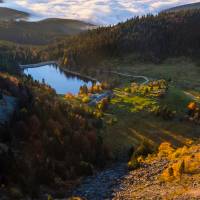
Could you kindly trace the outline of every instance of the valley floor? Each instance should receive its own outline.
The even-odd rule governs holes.
[[[170,142],[175,146],[190,146],[194,141],[197,142],[199,135],[199,125],[184,119],[187,114],[187,106],[189,102],[194,101],[199,103],[199,82],[195,77],[199,72],[199,67],[189,61],[178,59],[171,63],[168,61],[160,66],[153,66],[147,65],[131,67],[120,67],[121,63],[118,64],[119,79],[123,81],[119,88],[115,88],[114,93],[114,97],[111,101],[109,108],[104,114],[104,120],[109,124],[102,134],[105,142],[120,158],[125,154],[132,145],[137,146],[140,141],[145,140],[157,146],[166,141]],[[170,200],[174,199],[181,200],[200,199],[200,173],[184,173],[180,178],[169,181],[161,181],[161,174],[176,162],[166,158],[161,158],[149,163],[142,163],[140,167],[133,171],[128,171],[127,164],[123,163],[114,165],[112,168],[105,170],[94,176],[85,179],[80,186],[75,189],[73,195],[89,200],[101,200],[105,199],[122,200],[131,200],[135,199],[148,200],[152,200],[165,199]],[[149,78],[150,76],[154,80],[160,78],[160,79],[171,80],[168,91],[164,98],[160,98],[155,101],[156,98],[146,98],[145,95],[132,95],[124,90],[130,86],[130,80],[122,79],[123,74],[133,74],[132,79],[137,74],[141,74]],[[146,108],[157,105],[156,103],[162,106],[167,105],[169,109],[176,111],[177,116],[173,119],[167,120],[149,113]],[[187,72],[192,76],[184,74],[182,70],[192,67],[197,74],[192,74],[191,70]],[[199,163],[199,150],[196,152],[190,152],[189,157],[193,158],[193,154],[197,153],[196,157],[198,161],[194,161]],[[168,71],[164,71],[166,65],[169,65]],[[177,73],[181,75],[177,79],[177,78]],[[181,157],[180,160],[186,159]]]

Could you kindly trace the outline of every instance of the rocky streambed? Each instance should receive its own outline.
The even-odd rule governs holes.
[[[114,165],[110,168],[103,171],[93,176],[87,178],[82,182],[80,186],[76,187],[74,191],[72,192],[72,196],[77,197],[88,200],[121,200],[144,199],[153,199],[151,200],[161,199],[168,195],[162,192],[164,186],[165,189],[166,185],[162,186],[159,180],[157,179],[165,168],[168,162],[165,160],[161,160],[163,161],[158,161],[151,164],[141,164],[140,168],[133,171],[129,171],[126,163],[118,163]],[[150,188],[150,190],[147,189]]]
[[[78,187],[77,186],[73,192],[72,190],[72,196],[77,197],[77,196],[88,200],[97,200],[112,199],[114,195],[114,191],[116,191],[120,190],[120,182],[123,178],[128,172],[127,165],[126,163],[117,163],[111,167],[100,172],[93,176],[87,177]]]

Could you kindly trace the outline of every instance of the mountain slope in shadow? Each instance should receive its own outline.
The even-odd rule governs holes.
[[[0,40],[10,41],[12,42],[24,44],[40,45],[44,45],[49,43],[58,38],[67,36],[71,35],[75,35],[87,30],[97,27],[88,23],[76,20],[66,19],[52,18],[39,21],[32,22],[27,20],[30,15],[27,13],[7,8],[0,7]]]
[[[168,9],[167,9],[162,12],[176,12],[184,10],[199,9],[200,9],[200,2],[196,3],[187,4],[179,6],[178,6]]]
[[[29,13],[24,12],[8,8],[2,7],[0,7],[0,20],[6,21],[13,20],[25,20],[29,17]],[[3,3],[3,1],[0,1],[0,3]]]

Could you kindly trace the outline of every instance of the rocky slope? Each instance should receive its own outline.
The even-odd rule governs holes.
[[[168,163],[166,159],[161,161],[155,162],[149,165],[144,165],[139,170],[133,171],[126,175],[122,181],[121,180],[120,186],[121,190],[115,193],[113,199],[116,200],[122,200],[143,199],[153,200],[162,199],[175,199],[179,200],[200,199],[200,181],[199,176],[184,176],[181,181],[167,182],[163,182],[159,180],[162,170],[166,168]]]
[[[158,154],[150,156],[144,160],[140,161],[140,166],[138,169],[128,172],[126,164],[117,164],[110,169],[104,171],[92,177],[87,178],[79,187],[74,190],[73,194],[74,198],[68,198],[71,199],[77,199],[74,197],[78,196],[81,198],[89,200],[101,200],[105,199],[122,200],[128,200],[139,199],[143,200],[174,199],[179,200],[200,199],[200,173],[199,169],[200,159],[200,145],[185,147],[177,149],[173,149],[168,143],[165,143],[160,146]],[[180,161],[184,163],[184,165],[179,165]],[[171,173],[167,173],[172,170],[173,169]]]

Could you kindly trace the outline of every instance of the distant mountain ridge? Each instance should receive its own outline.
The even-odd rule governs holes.
[[[29,17],[29,14],[24,12],[19,11],[7,8],[0,7],[0,40],[10,41],[12,42],[24,44],[42,45],[47,44],[58,38],[67,36],[71,35],[75,35],[88,30],[97,27],[88,23],[76,20],[68,19],[51,18],[39,21],[32,22],[24,20]]]
[[[183,10],[199,9],[200,9],[200,2],[197,3],[186,4],[184,5],[178,6],[164,10],[163,12],[174,12],[175,10],[175,12]]]
[[[25,20],[29,17],[29,13],[24,12],[8,8],[4,7],[0,7],[0,20],[6,21],[13,20]],[[1,4],[3,1],[0,2]]]

